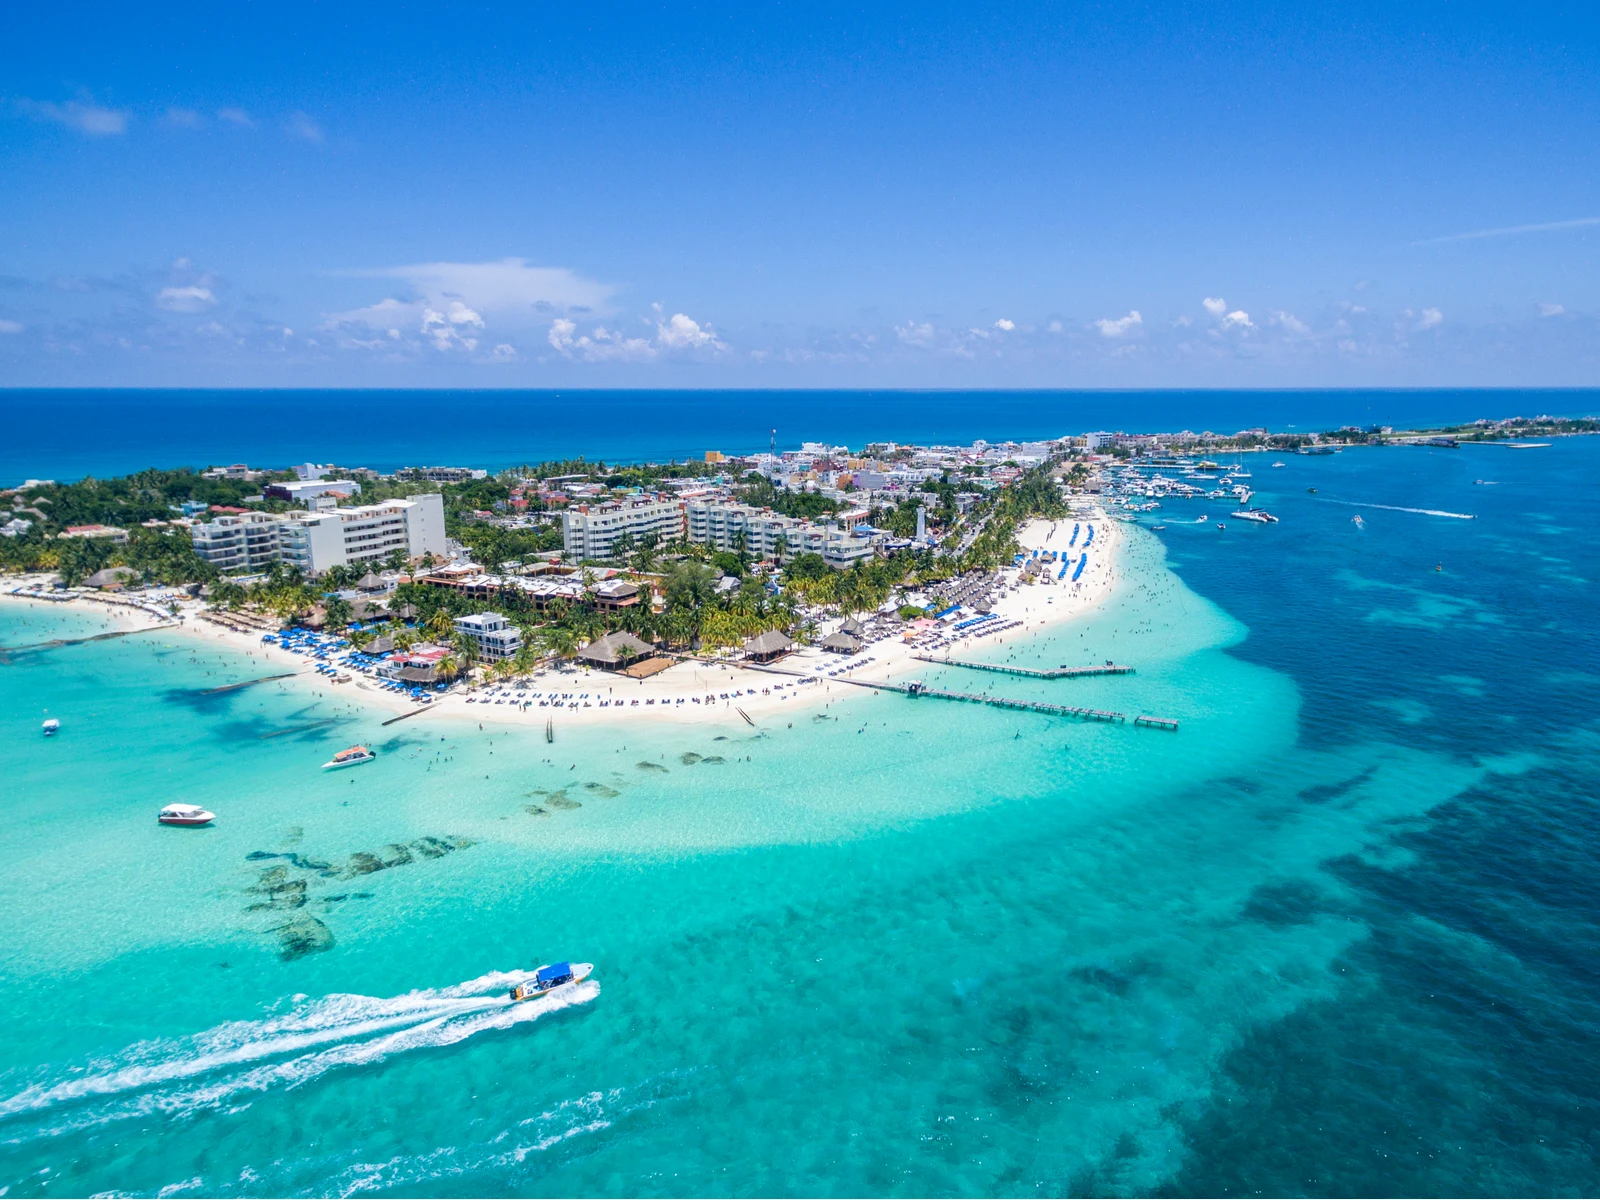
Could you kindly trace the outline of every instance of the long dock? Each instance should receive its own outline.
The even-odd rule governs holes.
[[[1034,678],[1049,679],[1131,674],[1135,670],[1130,666],[1108,663],[1100,666],[1070,667],[1064,666],[1054,669],[1044,669],[978,662],[918,654],[913,656],[917,660],[937,665],[952,666]]]
[[[204,695],[212,695],[234,691],[261,683],[293,677],[297,672],[287,672],[234,683],[202,690],[199,694]]]

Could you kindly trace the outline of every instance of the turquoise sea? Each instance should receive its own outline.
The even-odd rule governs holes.
[[[1022,663],[1129,661],[1134,676],[1038,683],[944,668],[929,675],[972,689],[1179,718],[1177,734],[846,690],[762,726],[556,730],[556,741],[426,716],[385,728],[342,696],[271,683],[211,696],[205,690],[264,673],[257,660],[160,633],[5,655],[0,664],[0,734],[7,748],[0,833],[0,1195],[1005,1194],[1593,1194],[1600,1186],[1595,1127],[1600,1090],[1600,730],[1596,720],[1600,441],[1584,438],[1527,451],[1387,449],[1249,463],[1274,527],[1194,522],[1202,509],[1172,502],[1126,548],[1126,586],[1086,621],[993,649]],[[505,1003],[508,972],[564,957],[597,963],[595,979],[553,1012]],[[0,646],[19,647],[87,630],[94,620],[12,604],[0,607]],[[201,801],[221,815],[208,831],[158,828],[153,811],[169,800]],[[372,766],[324,775],[317,764],[358,739],[381,751]]]

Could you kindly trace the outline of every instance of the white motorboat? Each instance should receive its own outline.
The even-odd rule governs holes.
[[[533,978],[520,983],[510,990],[510,998],[517,1002],[541,999],[560,987],[584,981],[593,972],[593,964],[561,962],[542,966],[537,969]]]
[[[376,757],[375,753],[365,746],[357,745],[340,752],[327,762],[321,765],[323,770],[335,769],[358,765],[372,761]]]
[[[215,815],[199,806],[183,804],[171,804],[161,809],[158,815],[158,822],[165,825],[197,827],[208,824],[215,819]]]
[[[44,721],[42,725],[42,731],[44,736],[49,737],[55,735],[60,729],[60,720],[52,717]]]

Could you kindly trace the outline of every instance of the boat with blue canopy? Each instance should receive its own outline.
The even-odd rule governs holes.
[[[510,998],[517,1002],[541,999],[557,989],[567,985],[581,982],[589,976],[593,969],[593,964],[582,963],[559,962],[538,967],[532,978],[521,982],[511,989]]]

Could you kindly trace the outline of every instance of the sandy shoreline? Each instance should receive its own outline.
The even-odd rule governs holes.
[[[447,695],[425,707],[426,719],[467,720],[542,732],[546,720],[605,724],[642,719],[675,723],[740,722],[740,709],[753,721],[803,709],[860,691],[829,671],[870,683],[911,679],[929,666],[915,656],[924,653],[981,659],[983,648],[1082,617],[1113,594],[1121,580],[1120,559],[1127,535],[1124,525],[1098,513],[1078,523],[1095,527],[1087,565],[1076,586],[1064,580],[1045,583],[1017,583],[1020,571],[1005,570],[1006,587],[993,603],[994,633],[971,633],[952,646],[932,649],[892,637],[868,645],[857,655],[844,656],[805,646],[765,669],[734,662],[685,661],[642,681],[587,668],[546,668],[513,685],[493,685]],[[312,670],[310,659],[261,642],[260,635],[225,629],[200,618],[201,605],[187,605],[178,624],[160,624],[145,614],[90,598],[51,602],[10,596],[10,583],[0,586],[0,596],[16,602],[93,612],[123,629],[155,629],[234,650],[263,663],[263,675],[291,672],[323,694],[357,700],[392,716],[419,709],[411,698],[383,690],[359,675],[341,685]],[[1019,532],[1018,541],[1026,550],[1055,550],[1066,556],[1075,521],[1033,521]],[[509,688],[548,697],[553,692],[571,695],[561,706],[517,702],[506,694]],[[1074,563],[1082,549],[1082,537],[1071,551]]]

